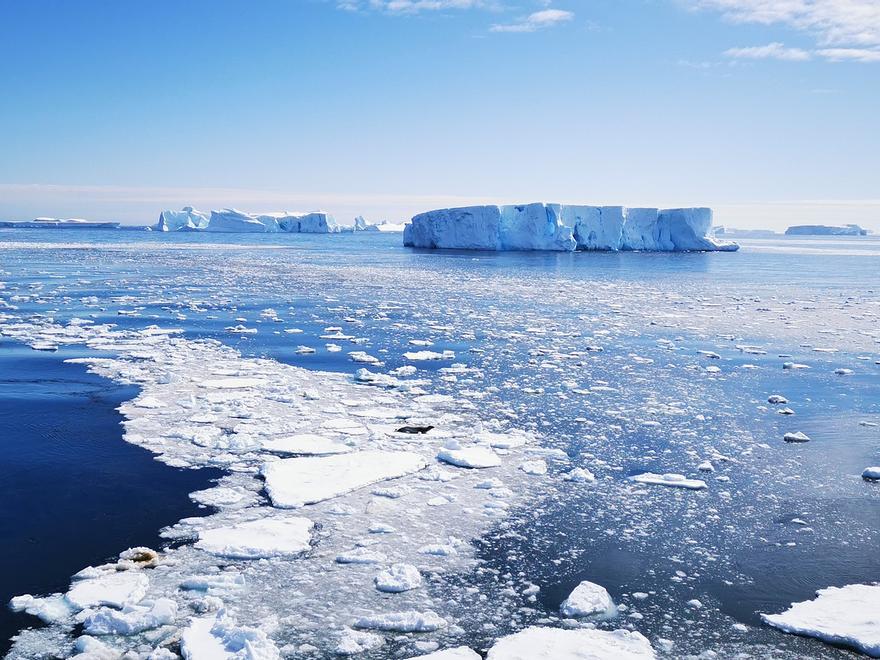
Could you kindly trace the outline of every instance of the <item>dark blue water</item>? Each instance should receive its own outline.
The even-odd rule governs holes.
[[[0,603],[22,593],[45,594],[67,590],[71,575],[87,566],[103,563],[125,548],[136,546],[160,547],[159,529],[187,515],[203,514],[188,498],[188,493],[206,486],[219,472],[212,470],[176,470],[155,462],[149,452],[121,441],[121,418],[114,407],[136,395],[136,388],[117,385],[86,372],[84,365],[62,364],[65,357],[85,355],[83,351],[38,352],[15,342],[0,341],[0,503],[0,536],[3,546],[3,560],[0,564]],[[0,612],[0,655],[8,649],[8,638],[19,629],[36,625],[36,618],[1,607]]]

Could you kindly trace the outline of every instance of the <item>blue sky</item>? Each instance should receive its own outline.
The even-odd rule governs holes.
[[[639,205],[709,205],[717,208],[718,221],[740,227],[781,226],[797,221],[858,222],[880,229],[880,0],[244,0],[120,2],[116,0],[3,0],[0,13],[0,218],[23,219],[46,214],[151,223],[162,208],[193,204],[206,207],[233,205],[253,211],[327,209],[346,222],[360,212],[372,218],[400,219],[429,208],[470,203],[544,201]]]

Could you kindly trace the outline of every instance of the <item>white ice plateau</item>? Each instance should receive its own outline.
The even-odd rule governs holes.
[[[619,206],[585,206],[533,203],[522,205],[462,207],[432,211],[415,216],[404,230],[404,245],[409,247],[483,250],[612,251],[736,251],[738,244],[718,240],[712,236],[712,210],[708,208],[661,209],[653,208],[630,208]]]

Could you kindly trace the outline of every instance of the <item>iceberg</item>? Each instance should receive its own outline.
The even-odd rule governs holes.
[[[797,225],[788,227],[784,235],[807,236],[819,235],[828,236],[866,236],[869,231],[855,224],[849,224],[842,226],[812,225]]]
[[[64,218],[38,217],[31,221],[0,221],[0,227],[5,228],[26,228],[30,229],[51,228],[106,229],[120,229],[120,222],[106,221],[90,221],[78,218]]]
[[[736,251],[738,244],[718,240],[711,234],[713,215],[710,208],[680,208],[676,209],[630,208],[619,206],[584,206],[536,203],[510,206],[478,206],[436,210],[417,215],[404,229],[404,246],[435,249],[575,251],[579,250],[618,251]]]
[[[164,232],[183,231],[196,231],[205,229],[208,225],[209,221],[209,214],[201,211],[196,210],[192,207],[188,206],[179,211],[168,210],[162,211],[156,224],[150,228],[154,231]]]
[[[188,206],[179,211],[169,210],[162,211],[156,224],[150,227],[153,231],[168,232],[183,231],[237,233],[311,233],[320,234],[353,231],[353,227],[345,227],[338,225],[334,217],[326,212],[275,212],[260,214],[253,214],[230,208],[204,212]]]
[[[271,225],[262,221],[256,217],[234,209],[224,209],[220,210],[212,210],[208,224],[205,230],[209,232],[247,233],[273,231],[271,226],[275,226],[277,232],[277,223],[273,221]]]

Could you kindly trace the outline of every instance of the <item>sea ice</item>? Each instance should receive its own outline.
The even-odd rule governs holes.
[[[443,628],[448,625],[447,621],[431,610],[425,612],[411,611],[393,612],[361,617],[355,622],[354,627],[361,629],[378,630],[388,632],[402,632],[406,633],[417,632],[432,632]]]
[[[616,616],[617,609],[611,597],[605,588],[600,585],[587,581],[582,581],[571,593],[565,601],[560,605],[560,611],[564,616],[572,618],[600,615],[610,618]]]
[[[149,579],[143,572],[136,570],[109,573],[92,578],[84,579],[74,582],[70,590],[66,593],[65,597],[70,604],[76,608],[82,609],[104,605],[119,608],[139,601],[145,596],[149,583]]]
[[[295,435],[267,438],[262,441],[263,448],[269,451],[283,453],[318,456],[347,453],[352,451],[352,447],[340,441],[315,434],[293,434]]]
[[[841,587],[830,587],[817,591],[817,599],[794,603],[791,608],[779,614],[761,614],[762,619],[767,623],[786,632],[818,638],[828,643],[850,646],[870,656],[880,657],[880,585],[854,584]]]
[[[375,578],[375,586],[380,591],[391,593],[398,593],[411,590],[420,586],[422,581],[421,575],[418,569],[410,564],[398,563],[391,566],[379,572]]]
[[[437,456],[438,459],[449,464],[464,468],[489,468],[501,465],[501,459],[492,449],[485,447],[474,446],[465,448],[447,448],[441,449]]]
[[[867,467],[862,473],[862,478],[866,480],[872,481],[876,481],[880,480],[880,466],[874,466],[872,467]]]
[[[471,649],[463,646],[454,648],[441,650],[425,655],[417,656],[410,660],[481,660],[481,656]]]
[[[258,628],[243,626],[237,626],[225,610],[221,609],[214,617],[193,618],[188,627],[182,631],[180,647],[184,660],[279,660],[281,656],[279,650],[264,631]]]
[[[384,645],[385,641],[383,637],[374,633],[354,630],[350,629],[345,629],[341,635],[335,650],[336,654],[344,656],[354,655],[374,650]]]
[[[266,489],[274,506],[284,508],[295,508],[329,499],[374,483],[400,477],[423,469],[428,465],[423,457],[412,452],[371,450],[333,456],[284,459],[268,463],[261,469],[266,482]]]
[[[642,474],[632,476],[630,479],[637,482],[646,484],[659,485],[695,490],[698,490],[707,488],[705,481],[696,479],[688,479],[682,475],[673,473],[658,474],[647,472]]]
[[[310,548],[312,521],[302,517],[290,516],[266,518],[236,524],[231,526],[200,530],[196,547],[218,556],[240,559],[281,558],[295,558]]]
[[[651,643],[638,632],[623,630],[608,631],[593,629],[576,629],[568,630],[540,627],[531,627],[500,639],[489,650],[487,660],[653,660],[655,656]]]
[[[172,623],[177,615],[177,602],[166,598],[160,598],[153,602],[144,602],[140,605],[127,605],[120,610],[103,607],[90,611],[84,621],[84,631],[91,635],[131,635]]]

